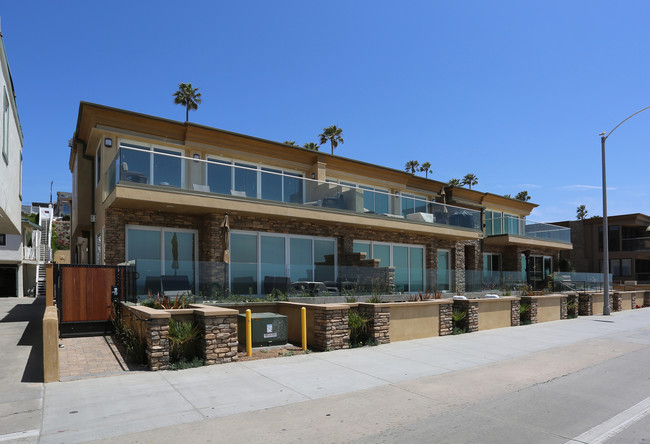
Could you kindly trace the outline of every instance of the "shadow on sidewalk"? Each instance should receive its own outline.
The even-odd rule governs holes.
[[[18,303],[8,311],[6,315],[0,320],[0,323],[17,323],[28,322],[16,346],[19,347],[32,347],[23,372],[21,382],[43,382],[43,355],[42,322],[45,310],[45,302],[44,298],[37,298],[30,304]],[[10,351],[4,351],[10,353]]]

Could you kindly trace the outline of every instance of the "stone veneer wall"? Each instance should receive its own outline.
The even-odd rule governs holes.
[[[593,296],[590,294],[580,294],[578,297],[578,314],[581,316],[589,316],[593,315]]]
[[[511,326],[519,326],[521,322],[520,309],[521,304],[520,300],[512,300],[511,303]]]
[[[610,296],[612,303],[612,311],[616,312],[621,311],[622,311],[623,297],[620,293],[616,292],[611,292]]]
[[[560,318],[561,320],[568,319],[568,297],[566,296],[562,296],[560,300],[561,305],[560,308]]]
[[[357,307],[358,313],[370,318],[368,328],[370,335],[370,340],[380,344],[385,344],[390,343],[390,308],[382,305],[383,304],[373,304],[359,303]]]
[[[439,304],[439,335],[442,336],[451,335],[453,332],[453,321],[452,317],[453,307],[453,302],[449,300],[449,303]]]
[[[310,308],[314,311],[314,335],[313,348],[320,351],[343,349],[349,349],[348,306],[337,305],[332,307],[320,306],[314,306]]]
[[[571,293],[567,295],[567,317],[575,318],[579,316],[579,297],[577,293]],[[569,308],[569,305],[572,305],[572,308]]]
[[[169,321],[174,315],[191,316],[202,327],[202,334],[200,345],[203,356],[209,364],[218,364],[237,360],[237,310],[199,305],[191,305],[189,309],[175,310],[158,310],[141,306],[133,306],[122,303],[123,321],[126,327],[130,328],[140,335],[144,335],[147,346],[146,350],[149,368],[153,371],[169,369],[170,360]]]

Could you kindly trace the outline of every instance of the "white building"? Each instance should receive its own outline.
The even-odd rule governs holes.
[[[2,74],[0,78],[0,110],[1,114],[0,131],[0,297],[23,296],[23,241],[21,233],[22,171],[22,158],[23,136],[15,100],[14,89],[8,63],[1,31],[0,32],[0,62]]]

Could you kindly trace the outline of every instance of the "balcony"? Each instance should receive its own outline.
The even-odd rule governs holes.
[[[486,228],[486,234],[488,239],[493,238],[491,243],[496,244],[515,243],[527,244],[527,239],[536,243],[542,242],[542,243],[565,244],[567,248],[571,248],[571,236],[569,228],[559,226],[550,224],[531,221],[527,219],[510,216],[497,217],[487,221]],[[501,241],[497,240],[496,237],[500,237]]]
[[[481,212],[426,200],[404,193],[393,194],[368,187],[345,185],[327,181],[304,178],[300,173],[236,162],[232,163],[216,159],[196,159],[182,156],[180,152],[156,148],[150,149],[122,143],[105,175],[104,199],[108,197],[118,185],[127,185],[165,191],[184,190],[200,196],[221,197],[277,203],[298,208],[340,212],[367,216],[386,220],[464,229],[475,233],[480,231]]]

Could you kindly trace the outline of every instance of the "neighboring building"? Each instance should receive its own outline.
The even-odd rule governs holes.
[[[621,283],[628,281],[634,281],[646,283],[650,283],[650,216],[638,213],[608,217],[610,272],[614,282]],[[570,227],[574,249],[569,252],[563,252],[561,257],[570,261],[575,270],[581,272],[602,273],[603,267],[603,222],[602,217],[580,220],[556,222],[560,226]]]
[[[23,136],[17,109],[13,84],[1,32],[0,33],[0,110],[1,114],[0,131],[0,297],[15,296],[23,296],[23,271],[22,266],[23,256],[21,207],[22,197],[22,158]]]
[[[444,183],[389,168],[195,124],[180,122],[82,102],[71,150],[70,169],[73,174],[71,245],[73,263],[112,264],[134,261],[139,276],[138,292],[160,288],[161,275],[185,281],[192,291],[203,292],[224,288],[239,294],[267,294],[272,287],[284,289],[295,283],[326,286],[330,291],[341,290],[354,284],[381,286],[396,292],[441,291],[459,292],[496,287],[522,280],[539,287],[556,266],[560,250],[571,249],[569,229],[525,220],[536,205],[475,190],[449,187]]]
[[[72,193],[68,192],[62,192],[58,191],[57,194],[57,200],[54,209],[55,213],[54,214],[55,218],[66,220],[69,220],[71,213],[71,205]]]

